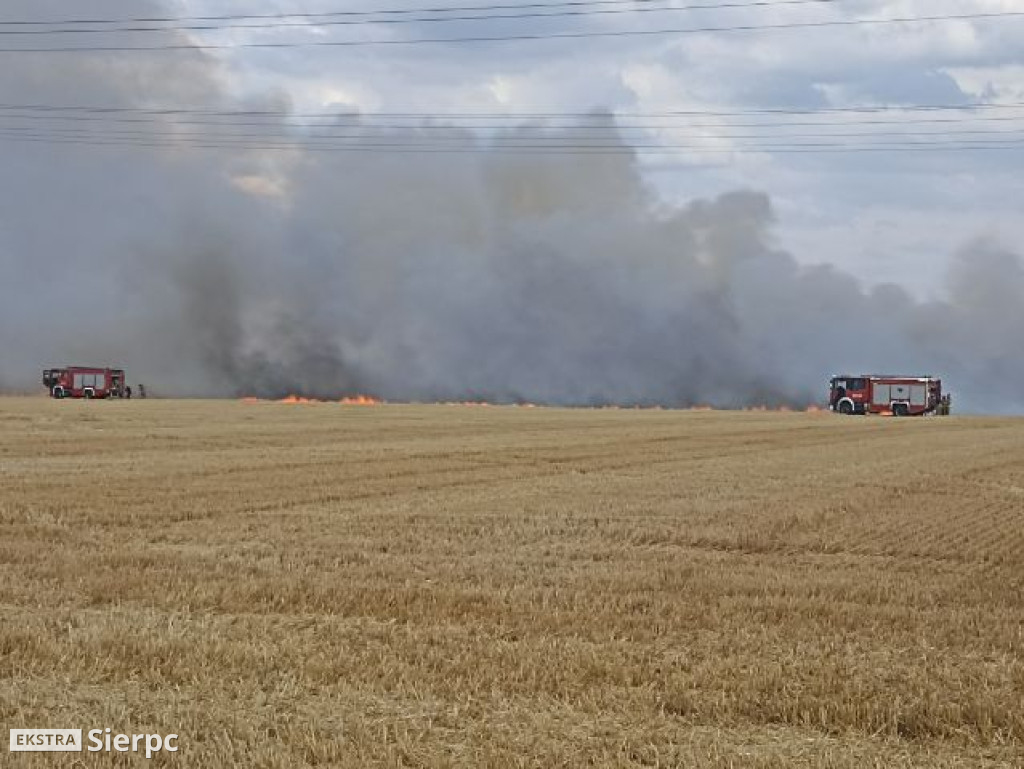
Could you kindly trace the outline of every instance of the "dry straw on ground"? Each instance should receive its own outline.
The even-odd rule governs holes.
[[[44,399],[0,399],[0,723],[12,727],[78,727],[181,734],[181,752],[149,761],[152,766],[407,766],[973,767],[1020,766],[1024,743],[1024,420],[968,418],[901,420],[812,415],[410,406],[361,407],[210,402],[54,402]],[[111,765],[109,756],[4,753],[2,764],[20,767]]]

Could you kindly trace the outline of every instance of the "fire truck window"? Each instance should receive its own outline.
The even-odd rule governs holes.
[[[848,389],[858,391],[864,389],[866,385],[866,380],[862,379],[853,379],[848,382]]]

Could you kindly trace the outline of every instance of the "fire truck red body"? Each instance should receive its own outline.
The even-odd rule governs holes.
[[[943,396],[941,380],[931,376],[881,375],[838,375],[831,378],[829,404],[833,411],[844,414],[884,414],[896,416],[915,416],[933,413],[949,413],[949,396]]]
[[[53,398],[61,399],[66,398],[100,398],[121,397],[125,396],[125,371],[118,369],[87,367],[69,367],[44,370],[42,380]]]

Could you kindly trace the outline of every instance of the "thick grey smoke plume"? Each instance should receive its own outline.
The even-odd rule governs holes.
[[[1024,267],[1021,256],[983,239],[964,247],[953,259],[945,301],[921,304],[896,285],[867,290],[838,269],[804,267],[772,242],[773,212],[767,195],[745,190],[675,208],[658,199],[630,156],[533,156],[483,151],[472,154],[416,154],[293,152],[36,143],[0,137],[5,182],[0,188],[0,388],[36,389],[40,368],[67,363],[122,365],[154,391],[169,395],[340,395],[366,393],[393,400],[484,400],[577,404],[801,404],[822,400],[828,374],[886,369],[942,374],[968,411],[1023,411]],[[224,94],[217,63],[198,53],[171,57],[7,57],[0,72],[2,102],[242,107]],[[271,95],[262,107],[288,104]]]

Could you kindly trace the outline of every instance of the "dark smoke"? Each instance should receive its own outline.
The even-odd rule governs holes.
[[[675,208],[657,197],[630,156],[528,156],[486,151],[487,141],[467,134],[461,138],[482,151],[463,155],[404,155],[48,145],[0,139],[5,174],[0,196],[0,387],[32,389],[43,366],[74,362],[119,364],[161,395],[375,395],[393,400],[479,400],[568,404],[799,404],[820,401],[830,372],[892,370],[942,374],[968,411],[1023,411],[1024,265],[1020,255],[983,238],[962,248],[952,259],[945,301],[920,302],[896,285],[868,289],[833,267],[804,267],[772,241],[772,203],[762,192],[739,191]],[[244,106],[227,97],[218,64],[199,53],[171,58],[7,57],[0,72],[2,102],[150,105],[174,103],[232,109]],[[36,3],[16,2],[10,16],[27,15]],[[534,126],[515,135],[559,135]],[[384,134],[407,139],[416,131]],[[607,138],[619,136],[609,120]]]

